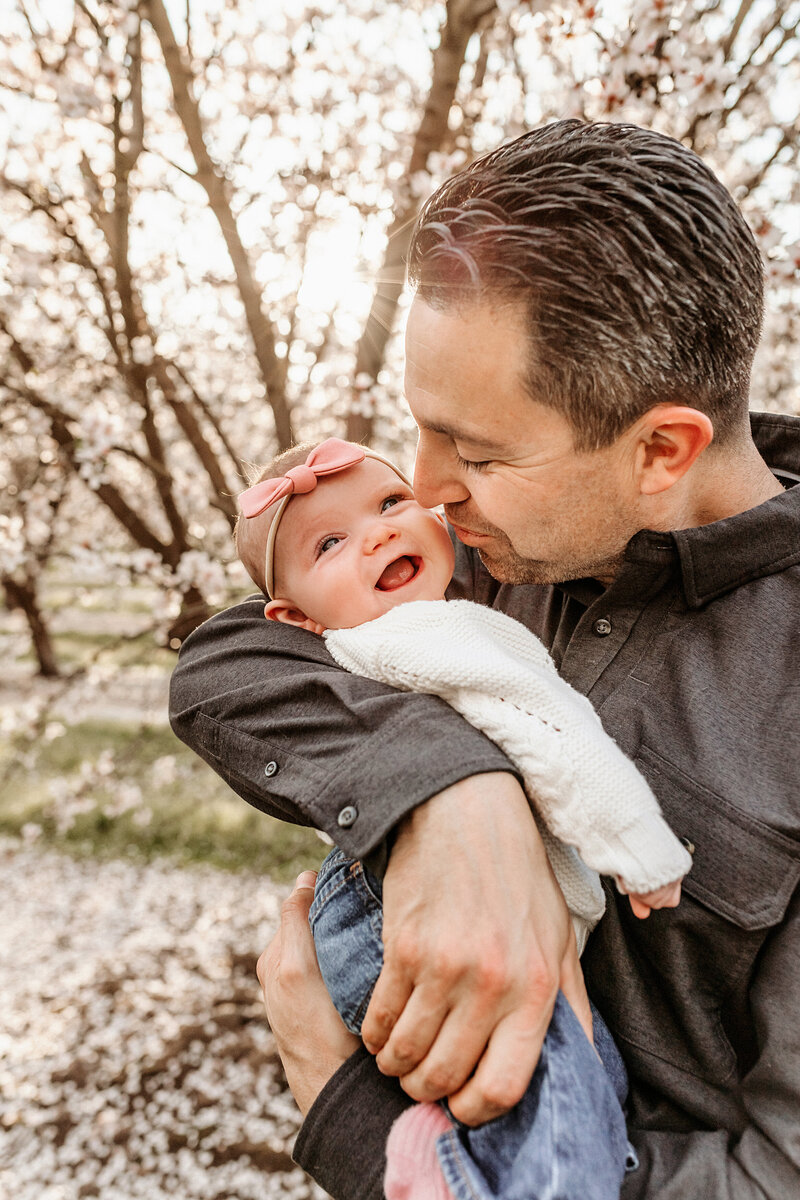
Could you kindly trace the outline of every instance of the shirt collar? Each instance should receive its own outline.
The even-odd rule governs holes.
[[[743,584],[800,563],[800,418],[782,414],[753,414],[750,419],[753,436],[759,452],[787,490],[752,509],[710,524],[669,533],[645,530],[635,535],[626,548],[625,561],[656,574],[671,565],[680,570],[686,601],[690,608],[698,608]],[[604,589],[596,580],[574,580],[559,585],[560,589],[588,607]]]
[[[667,534],[644,531],[632,539],[625,556],[636,557],[645,549],[662,552],[671,539],[677,553],[687,605],[697,608],[745,583],[778,572],[800,562],[800,486],[791,486],[800,481],[800,419],[782,414],[751,414],[751,425],[755,442],[762,456],[788,490],[755,507],[716,522]]]

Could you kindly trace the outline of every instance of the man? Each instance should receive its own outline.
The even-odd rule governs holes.
[[[409,258],[416,295],[408,321],[406,392],[420,435],[414,485],[422,504],[443,504],[460,546],[450,593],[503,608],[544,638],[563,676],[592,700],[607,730],[647,776],[670,823],[695,855],[679,909],[638,921],[609,885],[606,914],[581,960],[588,990],[618,1041],[631,1074],[629,1133],[641,1163],[627,1178],[622,1195],[663,1200],[781,1200],[800,1193],[800,1034],[792,1015],[800,982],[797,680],[800,675],[800,488],[800,421],[778,415],[748,419],[749,376],[762,316],[762,269],[755,242],[728,194],[695,155],[674,141],[632,126],[588,126],[570,121],[546,126],[487,156],[437,190],[420,215]],[[311,892],[300,886],[285,912],[282,933],[265,959],[268,1010],[298,1102],[309,1114],[295,1149],[300,1162],[340,1200],[380,1197],[381,1146],[406,1094],[420,1100],[448,1096],[454,1116],[472,1125],[515,1104],[532,1074],[558,987],[575,996],[577,966],[562,898],[554,887],[520,786],[500,752],[434,698],[390,691],[337,670],[317,639],[294,629],[264,627],[259,599],[219,615],[187,641],[173,686],[172,725],[251,804],[326,829],[346,852],[384,868],[385,964],[364,1023],[365,1050],[356,1050],[323,995],[304,919]]]

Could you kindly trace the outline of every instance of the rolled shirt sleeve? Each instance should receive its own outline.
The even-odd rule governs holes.
[[[216,770],[236,793],[255,807],[278,818],[322,829],[349,855],[361,858],[373,851],[408,811],[461,779],[485,772],[516,771],[499,749],[437,697],[402,692],[346,672],[335,663],[318,635],[263,619],[263,597],[254,597],[210,619],[186,640],[170,685],[170,721],[175,734]]]
[[[401,1090],[396,1080],[380,1074],[372,1057],[362,1048],[354,1053],[323,1089],[309,1113],[295,1143],[293,1158],[336,1200],[384,1200],[383,1181],[386,1166],[385,1147],[393,1121],[413,1103]]]

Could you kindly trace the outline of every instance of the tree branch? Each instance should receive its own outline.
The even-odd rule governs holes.
[[[483,22],[491,19],[496,11],[496,0],[447,0],[445,21],[438,45],[433,55],[431,85],[420,123],[416,133],[407,170],[409,175],[425,170],[431,153],[441,149],[449,132],[449,114],[455,95],[469,40]],[[357,346],[354,378],[363,373],[376,380],[384,360],[387,344],[395,322],[399,298],[405,282],[405,261],[419,204],[415,201],[397,210],[388,233],[386,249],[371,307],[363,332]],[[373,420],[358,413],[350,413],[347,422],[347,438],[353,441],[368,441],[372,434]]]
[[[248,253],[242,242],[231,207],[228,182],[212,158],[206,145],[202,118],[193,91],[193,77],[176,40],[162,0],[144,0],[148,18],[159,41],[172,87],[175,109],[182,123],[197,169],[196,181],[203,187],[226,244],[234,270],[256,356],[275,420],[277,440],[281,449],[292,443],[292,428],[286,393],[286,363],[278,358],[275,348],[277,340],[276,332],[263,312],[261,294]]]

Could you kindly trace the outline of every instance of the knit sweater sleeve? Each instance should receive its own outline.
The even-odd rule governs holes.
[[[554,835],[577,849],[584,863],[596,871],[617,878],[629,892],[646,893],[682,877],[691,867],[691,858],[664,821],[657,802],[643,777],[607,734],[589,701],[560,678],[544,645],[520,623],[500,612],[465,601],[422,601],[399,606],[374,621],[350,630],[327,631],[325,638],[333,659],[349,670],[402,689],[439,695],[501,747],[522,773],[531,803]]]

